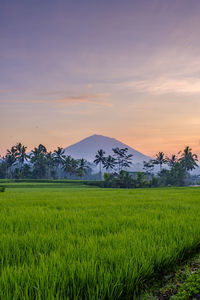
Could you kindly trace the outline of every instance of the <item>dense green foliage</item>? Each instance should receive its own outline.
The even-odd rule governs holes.
[[[172,185],[179,186],[183,186],[185,183],[186,177],[190,175],[185,172],[184,164],[181,162],[176,162],[169,170],[163,169],[159,174],[159,178],[158,183],[159,181],[159,185],[164,186]]]
[[[198,270],[198,271],[190,275],[186,280],[181,286],[178,291],[178,293],[174,296],[169,299],[173,300],[180,300],[197,299],[192,297],[194,297],[198,294],[200,294],[200,270]]]
[[[68,155],[66,157],[64,149],[59,147],[53,152],[48,152],[45,146],[41,144],[37,147],[35,147],[28,155],[26,152],[27,147],[18,142],[16,145],[11,147],[11,149],[7,149],[6,156],[1,158],[0,165],[0,178],[19,179],[62,179],[68,177],[71,179],[74,178],[79,178],[90,179],[91,175],[91,169],[85,159],[75,159]]]
[[[129,299],[146,285],[150,278],[154,278],[164,270],[191,254],[199,245],[200,227],[200,189],[196,188],[146,189],[125,190],[86,188],[55,188],[50,189],[42,188],[7,189],[5,193],[0,193],[0,299],[125,299]]]
[[[101,187],[102,186],[106,188],[136,188],[147,187],[151,187],[155,186],[153,184],[152,177],[150,181],[148,177],[145,173],[141,172],[137,172],[137,174],[136,178],[133,178],[133,177],[129,172],[121,170],[118,175],[118,173],[105,173],[104,176],[104,182],[101,183]],[[98,186],[100,186],[99,183]]]

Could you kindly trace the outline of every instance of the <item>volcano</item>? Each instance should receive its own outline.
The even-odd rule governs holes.
[[[147,156],[142,153],[123,143],[114,138],[106,137],[108,136],[99,135],[95,134],[95,135],[90,136],[74,144],[65,148],[65,155],[70,155],[74,158],[83,158],[87,160],[88,162],[93,163],[95,156],[96,152],[100,149],[103,149],[105,152],[105,156],[112,155],[113,155],[112,147],[113,148],[117,148],[115,147],[124,148],[128,148],[128,154],[132,154],[133,155],[132,159],[132,163],[133,163],[130,169],[134,169],[136,171],[141,171],[143,166],[143,161],[148,161],[152,158],[148,156]]]

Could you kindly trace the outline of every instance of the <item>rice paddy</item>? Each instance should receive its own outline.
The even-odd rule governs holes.
[[[170,188],[125,190],[113,189],[88,188],[80,185],[76,186],[70,185],[65,187],[62,182],[60,186],[43,187],[35,184],[31,189],[27,183],[17,189],[8,184],[6,192],[0,194],[0,299],[137,299],[136,295],[144,289],[149,280],[155,278],[164,270],[190,255],[200,245],[200,188]]]

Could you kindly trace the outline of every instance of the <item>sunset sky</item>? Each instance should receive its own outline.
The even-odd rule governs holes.
[[[101,134],[116,138],[149,156],[161,150],[167,153],[176,152],[188,144],[200,155],[200,0],[51,0],[0,0],[0,155],[5,154],[6,149],[20,141],[31,149],[40,143],[45,144],[50,151],[59,146],[65,147],[93,134]]]

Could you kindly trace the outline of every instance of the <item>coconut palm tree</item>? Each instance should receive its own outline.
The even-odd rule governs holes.
[[[60,177],[61,173],[62,164],[63,164],[65,157],[66,157],[64,153],[65,153],[65,150],[63,148],[59,147],[58,146],[57,150],[54,150],[53,154],[54,164],[55,162],[57,176]]]
[[[78,165],[77,163],[76,175],[80,177],[82,177],[87,174],[87,172],[89,168],[89,167],[86,160],[82,158],[83,159],[80,159],[77,161]]]
[[[34,162],[34,160],[38,160],[36,159],[38,158],[40,154],[46,154],[47,152],[47,150],[45,146],[41,144],[39,144],[39,146],[34,148],[31,152],[31,159],[32,157]]]
[[[46,174],[47,170],[47,165],[46,161],[47,161],[46,157],[47,151],[46,147],[44,145],[40,144],[39,146],[34,148],[31,152],[30,158],[31,156],[31,162],[33,165],[33,176],[35,176],[37,178],[44,178]]]
[[[65,151],[62,147],[58,147],[57,150],[54,150],[53,155],[55,163],[59,166],[60,165],[61,165],[65,157]]]
[[[105,155],[105,151],[103,149],[99,149],[101,150],[98,150],[95,156],[95,158],[94,162],[97,166],[99,163],[100,167],[100,179],[102,179],[102,164],[103,164],[105,160],[104,153]]]
[[[51,151],[47,153],[46,153],[45,157],[46,155],[47,174],[47,177],[50,178],[55,176],[55,172],[54,167],[55,165],[53,153]]]
[[[156,155],[156,157],[154,161],[153,159],[153,164],[159,164],[160,168],[160,171],[162,171],[162,165],[166,163],[167,162],[165,158],[165,154],[162,152],[158,152]]]
[[[177,155],[173,154],[169,157],[166,157],[166,163],[170,166],[168,167],[173,167],[176,163],[178,160],[178,159]]]
[[[26,160],[27,162],[30,157],[27,153],[26,155],[26,151],[27,147],[26,147],[20,143],[18,143],[18,145],[17,143],[15,147],[16,149],[16,156],[17,160],[19,163],[20,167],[20,171],[21,171],[23,166]]]
[[[5,161],[6,167],[6,178],[9,177],[10,177],[10,175],[12,167],[13,166],[16,164],[16,159],[17,161],[16,155],[17,151],[15,146],[12,146],[10,150],[8,148],[7,151],[6,155],[3,159],[4,163]]]
[[[70,174],[71,175],[75,174],[76,172],[77,167],[78,163],[77,160],[76,160],[69,155],[65,157],[62,164],[62,167],[65,172]]]
[[[197,155],[192,153],[192,150],[188,145],[183,151],[179,160],[182,164],[183,163],[185,171],[189,171],[194,169],[194,168],[198,166],[197,161],[198,163],[198,159]]]

